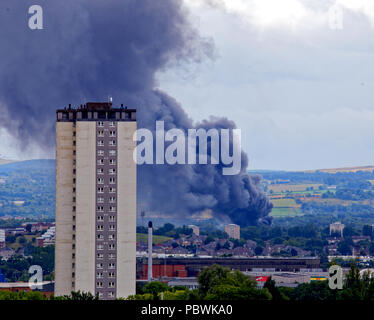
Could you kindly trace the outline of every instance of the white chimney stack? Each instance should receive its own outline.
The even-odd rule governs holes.
[[[148,281],[152,281],[152,247],[153,243],[152,234],[152,223],[150,220],[148,223]]]

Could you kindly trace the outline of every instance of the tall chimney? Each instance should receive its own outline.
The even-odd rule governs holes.
[[[148,281],[152,281],[152,246],[153,242],[152,235],[152,221],[149,221],[148,224]]]

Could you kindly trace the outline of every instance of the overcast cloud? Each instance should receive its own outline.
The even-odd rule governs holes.
[[[278,169],[293,170],[373,164],[374,148],[373,134],[374,112],[374,55],[374,1],[367,0],[184,0],[191,12],[190,17],[203,36],[214,39],[215,49],[215,59],[199,64],[178,66],[159,75],[158,87],[175,97],[194,120],[199,121],[212,115],[225,116],[234,121],[242,131],[243,149],[248,153],[250,169]],[[25,151],[2,129],[0,133],[0,157],[20,159],[54,156],[53,152],[40,150],[30,144]],[[331,7],[343,11],[343,29],[331,29]]]
[[[374,1],[325,1],[313,0],[185,0],[191,11],[191,18],[198,27],[202,35],[213,38],[216,49],[216,56],[214,60],[189,70],[185,68],[173,69],[159,76],[159,86],[179,100],[192,118],[197,121],[212,115],[226,116],[235,121],[242,130],[243,149],[248,153],[250,169],[275,169],[296,170],[373,164],[374,148],[373,134],[374,112],[374,81],[373,77],[374,57]],[[335,20],[340,11],[343,15],[343,30]]]

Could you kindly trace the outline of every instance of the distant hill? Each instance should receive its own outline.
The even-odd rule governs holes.
[[[0,165],[6,164],[10,163],[15,162],[14,160],[2,159],[0,157]]]
[[[13,217],[17,216],[34,218],[41,217],[54,217],[55,213],[55,160],[40,159],[40,160],[19,161],[0,165],[0,216],[9,216]]]
[[[50,169],[55,168],[55,160],[53,159],[37,159],[33,160],[19,161],[7,160],[3,160],[9,162],[1,164],[0,169],[0,175],[2,172],[17,171],[21,171],[30,169],[33,170],[37,170]]]
[[[55,214],[55,159],[43,159],[23,161],[15,161],[0,159],[0,217],[5,216],[17,217],[16,216],[33,218],[34,219],[40,217],[54,218]],[[307,180],[308,183],[323,183],[323,177],[319,173],[324,174],[342,172],[350,172],[355,173],[359,171],[364,171],[366,175],[371,175],[371,171],[374,171],[374,166],[359,166],[355,167],[301,171],[297,172],[276,171],[266,170],[256,171],[260,174],[267,180],[285,181],[290,179],[296,183],[303,183]],[[191,222],[183,219],[183,221],[170,219],[170,218],[163,220],[160,216],[159,223],[170,222],[177,224],[183,224]],[[365,177],[366,180],[374,181],[374,177]],[[336,184],[340,181],[333,181],[329,184]],[[157,219],[153,217],[152,220],[156,221]],[[337,175],[336,179],[340,178]],[[249,173],[256,173],[252,171]]]
[[[274,173],[278,173],[276,174],[282,173],[286,174],[291,172],[296,173],[314,173],[318,172],[331,173],[337,173],[350,172],[354,173],[360,171],[366,172],[370,172],[374,171],[374,165],[369,165],[371,166],[364,166],[346,167],[340,168],[318,169],[314,169],[295,171],[289,170],[291,171],[279,170],[248,170],[249,175],[250,174],[265,174],[263,175]]]
[[[365,171],[370,172],[374,171],[374,166],[359,166],[355,167],[348,167],[340,168],[322,169],[312,170],[308,170],[302,171],[307,173],[320,172],[331,173],[348,172],[352,172]]]

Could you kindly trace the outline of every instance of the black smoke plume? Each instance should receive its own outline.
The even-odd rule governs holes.
[[[185,129],[194,127],[193,123],[178,103],[164,92],[156,89],[155,74],[174,64],[199,61],[210,55],[213,49],[211,41],[202,38],[188,21],[188,13],[180,0],[39,0],[37,4],[43,8],[44,30],[29,30],[28,25],[28,10],[31,5],[29,0],[1,0],[0,8],[0,125],[8,130],[26,145],[32,140],[47,148],[54,148],[54,134],[55,109],[64,107],[71,103],[74,107],[89,101],[107,101],[109,95],[114,97],[114,101],[137,109],[138,127],[154,128],[156,120],[165,120],[166,130],[175,127]],[[138,175],[139,201],[145,210],[184,217],[209,210],[214,217],[243,225],[254,224],[260,221],[270,221],[268,215],[271,210],[271,204],[259,187],[259,178],[246,175],[247,157],[243,152],[241,174],[234,176],[222,176],[221,166],[203,165],[179,165],[175,166],[145,165],[139,167]],[[215,118],[196,124],[200,127],[232,128],[236,125],[227,119]]]

